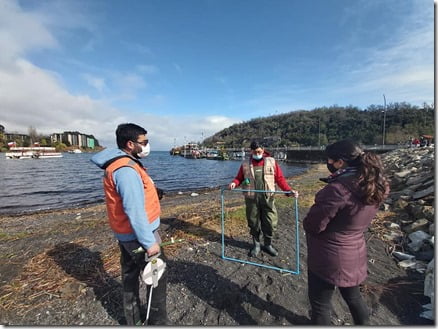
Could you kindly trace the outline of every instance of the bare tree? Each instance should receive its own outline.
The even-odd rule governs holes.
[[[33,145],[33,143],[37,142],[38,140],[38,135],[36,130],[37,129],[31,126],[28,129],[28,135],[30,139],[30,144]]]

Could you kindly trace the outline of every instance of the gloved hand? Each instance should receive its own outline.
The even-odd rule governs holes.
[[[292,189],[292,190],[286,192],[285,195],[289,197],[293,196],[294,198],[298,198],[299,194],[298,191]]]
[[[158,196],[158,197],[160,201],[163,197],[165,193],[162,189],[156,187],[156,189]]]
[[[231,182],[228,187],[229,187],[230,190],[234,189],[236,186],[237,185],[233,182]]]

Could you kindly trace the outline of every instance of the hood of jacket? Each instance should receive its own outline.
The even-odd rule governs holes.
[[[330,174],[327,178],[320,178],[320,180],[324,182],[329,184],[331,183],[338,182],[341,184],[360,200],[364,197],[358,182],[357,172],[357,168],[353,167],[346,167],[348,168],[338,170],[334,173]]]
[[[90,161],[98,166],[99,168],[104,169],[111,163],[116,160],[122,157],[129,157],[138,162],[140,162],[138,160],[132,157],[123,151],[117,148],[107,148],[97,153],[91,157]]]
[[[363,202],[364,198],[364,193],[359,185],[357,176],[355,175],[344,175],[346,176],[341,176],[334,180],[334,182],[338,182],[341,184],[348,190],[359,200]]]

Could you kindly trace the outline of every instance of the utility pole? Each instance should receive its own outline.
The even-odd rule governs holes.
[[[384,111],[383,109],[384,114],[383,121],[383,127],[382,144],[382,148],[386,147],[385,146],[385,134],[386,118],[386,99],[384,94],[383,93],[384,103]]]
[[[320,117],[318,117],[318,146],[320,150],[320,145],[321,147],[320,142]]]
[[[280,137],[279,134],[279,128],[280,124],[277,117],[278,113],[278,110],[275,111],[276,129],[275,134],[277,138],[276,137],[275,144],[278,150]]]

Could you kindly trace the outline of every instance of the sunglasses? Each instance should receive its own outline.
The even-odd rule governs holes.
[[[136,141],[132,141],[132,142],[140,144],[144,146],[146,146],[148,144],[149,140],[147,139],[141,142]]]

